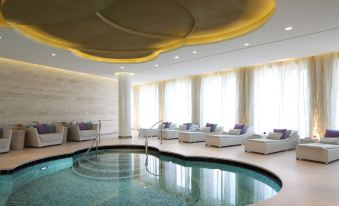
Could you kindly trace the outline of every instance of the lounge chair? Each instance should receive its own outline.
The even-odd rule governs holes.
[[[321,162],[328,164],[328,163],[339,159],[339,131],[337,131],[337,134],[329,138],[327,134],[323,135],[326,137],[320,139],[320,143],[315,143],[301,144],[297,145],[296,150],[296,159],[299,160],[309,160]],[[325,133],[328,133],[328,129],[327,132]]]
[[[5,127],[4,128],[0,128],[0,153],[5,153],[10,151],[10,147],[12,136],[12,129]]]
[[[27,137],[25,141],[25,146],[32,147],[38,147],[38,148],[47,146],[56,145],[62,144],[63,140],[64,128],[66,127],[62,126],[59,126],[43,124],[37,124],[39,125],[29,126],[27,129]]]
[[[200,142],[204,142],[206,139],[207,134],[221,134],[223,127],[218,127],[215,123],[215,128],[213,129],[206,124],[207,127],[203,127],[199,129],[197,129],[193,131],[181,131],[179,134],[179,142],[193,143]]]
[[[149,128],[140,128],[139,131],[139,137],[159,137],[160,135],[160,131],[163,130],[174,130],[178,127],[177,126],[175,123],[169,122],[164,122],[160,124],[159,124],[158,128],[151,129]],[[162,126],[162,130],[161,128]]]
[[[207,134],[206,139],[206,146],[224,147],[229,146],[239,145],[244,144],[245,141],[251,138],[255,138],[254,133],[252,128],[248,128],[242,132],[240,131],[235,131],[238,129],[232,129],[228,132],[223,132],[220,134]]]
[[[264,136],[264,138],[253,139],[249,139],[245,141],[244,146],[245,144],[245,152],[252,152],[264,154],[268,154],[277,152],[290,150],[295,148],[299,143],[300,138],[297,131],[291,130],[287,136],[286,134],[286,138],[280,139],[271,139],[267,137],[269,136]]]
[[[68,127],[69,127],[68,132],[68,140],[73,141],[82,141],[91,140],[95,139],[98,133],[99,125],[94,123],[92,123],[88,122],[90,123],[85,123],[69,124]]]
[[[182,125],[179,125],[179,127],[174,129],[168,129],[162,130],[162,138],[167,140],[174,139],[178,139],[179,137],[180,132],[184,131],[188,132],[189,131],[193,131],[199,128],[199,126],[192,123],[186,123]]]

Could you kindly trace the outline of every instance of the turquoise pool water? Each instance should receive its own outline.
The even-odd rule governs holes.
[[[241,167],[224,164],[196,161],[186,161],[181,159],[152,152],[147,158],[148,164],[145,168],[146,156],[142,150],[132,149],[111,149],[100,151],[99,157],[92,153],[74,164],[74,157],[50,161],[26,168],[13,174],[0,176],[0,205],[9,205],[22,206],[38,205],[59,206],[86,205],[90,206],[97,205],[148,205],[195,205],[246,205],[267,199],[275,195],[281,188],[278,182],[264,174]]]

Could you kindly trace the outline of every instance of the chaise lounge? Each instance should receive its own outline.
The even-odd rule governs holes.
[[[191,123],[186,123],[182,125],[179,125],[179,128],[174,129],[170,129],[162,130],[162,138],[167,140],[174,139],[178,139],[179,137],[180,132],[185,132],[194,131],[199,128],[199,126],[195,124]]]
[[[10,147],[12,136],[12,129],[5,127],[4,128],[0,128],[0,153],[5,153],[10,151]]]
[[[160,136],[160,131],[163,130],[176,130],[177,126],[177,124],[170,122],[164,122],[160,124],[159,124],[158,128],[151,129],[149,128],[140,128],[139,131],[139,137],[156,137]],[[162,126],[162,130],[161,128]]]
[[[328,163],[339,159],[339,131],[333,130],[326,130],[326,132],[324,136],[324,138],[321,138],[319,143],[317,143],[299,144],[296,148],[296,159],[299,160],[309,160],[313,161],[322,162],[326,164],[328,164]]]
[[[255,137],[256,136],[253,136],[254,133],[252,128],[249,128],[244,125],[242,125],[236,124],[234,128],[229,130],[228,132],[223,132],[220,134],[207,134],[206,141],[206,146],[212,146],[221,148],[222,147],[238,145],[244,144],[244,142],[248,139]]]
[[[278,152],[290,150],[295,149],[295,147],[299,144],[299,140],[300,138],[297,131],[293,130],[279,129],[276,130],[273,131],[275,132],[270,132],[268,136],[264,136],[263,138],[254,139],[250,139],[246,140],[244,145],[245,147],[245,152],[252,152],[264,154],[268,154]]]
[[[205,127],[203,127],[200,129],[196,129],[193,131],[181,131],[179,134],[179,142],[193,143],[200,142],[204,142],[206,139],[207,134],[221,134],[223,127],[218,127],[217,124],[211,124],[207,123]]]

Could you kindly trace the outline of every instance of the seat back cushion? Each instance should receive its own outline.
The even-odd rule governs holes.
[[[47,128],[49,134],[50,133],[56,133],[56,126],[51,124],[45,124]]]
[[[87,130],[88,130],[87,125],[84,123],[79,123],[79,127],[80,131]]]
[[[210,123],[206,123],[205,127],[210,127],[210,129],[211,127],[210,132],[215,132],[215,130],[217,126],[217,124]]]
[[[322,138],[320,139],[320,143],[327,144],[334,144],[339,145],[339,137],[336,138],[334,137],[330,138]]]
[[[276,132],[269,132],[268,137],[267,135],[267,139],[278,140],[280,140],[282,138],[283,134],[284,133]]]
[[[49,132],[47,126],[44,124],[39,124],[32,126],[35,127],[37,130],[38,134],[48,134]]]
[[[287,129],[274,129],[273,132],[276,133],[282,133],[282,135],[281,139],[286,139],[289,135],[287,131]]]
[[[240,135],[241,133],[241,129],[230,129],[228,133],[231,135]]]

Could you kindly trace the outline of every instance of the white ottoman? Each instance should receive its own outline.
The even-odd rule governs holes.
[[[206,133],[204,132],[187,132],[181,131],[179,134],[179,142],[185,142],[189,143],[200,142],[204,142],[206,138]]]
[[[328,144],[318,143],[310,143],[308,144],[301,144],[297,145],[296,150],[296,159],[299,160],[309,160],[321,162],[327,164],[332,161],[338,160],[339,158],[339,145]]]

